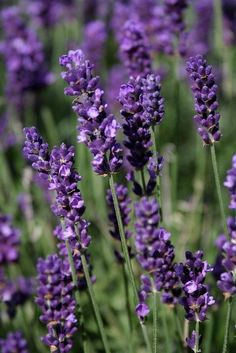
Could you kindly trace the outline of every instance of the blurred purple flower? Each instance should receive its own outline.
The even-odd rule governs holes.
[[[128,20],[125,24],[123,28],[123,33],[122,38],[120,42],[120,54],[122,62],[127,69],[130,76],[136,77],[140,75],[145,76],[151,73],[151,55],[150,46],[148,42],[148,38],[146,36],[145,31],[141,22],[137,20]]]
[[[236,209],[236,155],[234,155],[232,159],[232,168],[228,170],[225,182],[224,181],[224,186],[228,189],[231,198],[229,208],[234,209]]]
[[[17,331],[15,332],[9,332],[6,338],[4,339],[0,339],[0,347],[1,353],[11,353],[15,352],[20,353],[28,353],[28,349],[27,344],[21,332]]]
[[[99,69],[101,65],[104,58],[105,47],[105,43],[107,38],[107,34],[104,22],[100,20],[96,20],[90,22],[85,26],[82,47],[83,51],[85,54],[85,56],[95,64],[95,69]]]
[[[19,253],[20,237],[21,233],[19,229],[15,228],[12,224],[12,219],[10,216],[1,214],[0,217],[0,265],[8,264],[17,261],[19,257]]]
[[[195,104],[195,110],[197,114],[194,116],[194,120],[197,126],[197,130],[202,139],[204,143],[209,145],[220,140],[221,136],[221,133],[219,129],[219,125],[220,115],[217,111],[218,108],[217,95],[218,86],[216,85],[214,75],[212,71],[212,68],[200,54],[195,57],[191,57],[187,62],[186,70],[189,74],[189,76],[193,83],[192,87],[192,91],[194,96]]]
[[[23,21],[20,9],[16,5],[5,9],[1,12],[1,16],[3,24],[4,39],[0,47],[0,54],[4,57],[6,68],[6,77],[7,81],[6,90],[6,94],[10,102],[18,109],[23,109],[25,102],[25,96],[27,92],[32,92],[48,85],[53,81],[53,77],[45,65],[45,61],[42,43],[40,41],[36,33]]]

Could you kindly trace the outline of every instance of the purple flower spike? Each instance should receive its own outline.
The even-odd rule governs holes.
[[[191,350],[195,352],[196,341],[197,337],[196,331],[192,331],[191,336],[187,338],[186,337],[186,342],[188,347],[192,349]],[[201,335],[199,335],[199,341],[201,341]]]
[[[9,332],[6,338],[4,339],[0,339],[0,349],[1,353],[11,353],[15,352],[20,353],[28,353],[28,349],[27,344],[21,332],[17,331],[15,332]]]
[[[6,8],[2,11],[1,16],[5,38],[1,44],[0,53],[4,58],[6,66],[7,80],[6,95],[15,108],[22,110],[25,106],[25,93],[34,91],[49,85],[53,80],[52,74],[48,72],[47,67],[45,67],[45,59],[42,44],[37,35],[23,20],[23,14],[18,6],[14,6]]]
[[[203,251],[197,251],[196,253],[186,252],[186,260],[185,265],[181,263],[175,266],[176,273],[182,282],[184,295],[180,299],[180,304],[184,306],[186,313],[185,317],[191,321],[202,321],[206,320],[207,311],[209,307],[215,303],[214,299],[209,293],[208,288],[206,284],[204,284],[207,273],[212,271],[213,269],[206,261],[202,261],[203,255]]]
[[[84,38],[82,46],[85,54],[88,59],[93,61],[95,63],[95,67],[98,68],[101,66],[102,61],[105,47],[105,43],[107,38],[107,34],[105,24],[103,21],[99,20],[94,20],[96,21],[92,21],[87,24],[84,30]],[[93,39],[96,38],[96,40]]]
[[[194,120],[197,126],[197,130],[202,139],[204,143],[209,145],[220,140],[221,136],[221,133],[219,129],[219,125],[220,115],[217,111],[218,108],[217,95],[218,86],[215,84],[215,80],[214,75],[212,72],[212,68],[201,55],[194,56],[196,57],[191,57],[187,63],[186,69],[189,74],[190,79],[193,81],[192,91],[193,91],[195,102],[195,110],[197,114],[194,116]]]
[[[231,200],[229,207],[229,208],[234,209],[236,209],[236,155],[234,155],[232,159],[232,168],[229,170],[228,170],[226,179],[224,183],[224,186],[227,187],[228,191],[230,192]]]
[[[187,0],[164,0],[164,5],[166,14],[169,16],[169,19],[172,33],[179,34],[185,29],[184,16],[184,10],[186,9],[187,5]]]
[[[56,254],[48,256],[46,259],[39,259],[37,267],[38,275],[38,289],[36,301],[39,306],[40,306],[42,313],[40,320],[47,325],[48,330],[48,334],[42,338],[45,345],[49,346],[52,352],[57,351],[65,353],[70,351],[72,347],[72,338],[77,329],[77,320],[75,316],[75,310],[76,304],[73,298],[73,285],[70,277],[68,277],[67,272],[68,268],[63,263],[61,259]]]
[[[142,93],[141,85],[142,83],[140,76],[136,79],[133,79],[125,85],[122,85],[120,91],[119,96],[119,100],[122,106],[121,113],[125,119],[123,126],[124,133],[127,138],[124,143],[129,152],[127,159],[132,166],[137,169],[143,168],[147,163],[149,159],[152,155],[151,146],[152,146],[150,130],[150,122],[145,117],[143,113],[143,108],[140,101],[140,97]]]
[[[121,58],[125,65],[130,76],[136,77],[140,75],[145,76],[151,73],[151,60],[150,49],[147,38],[146,38],[144,30],[142,23],[137,20],[128,20],[125,24],[123,30],[123,35],[122,40],[120,46]]]
[[[162,299],[164,303],[174,305],[177,303],[177,299],[180,294],[178,282],[178,278],[175,272],[173,263],[175,255],[174,248],[169,239],[171,235],[163,228],[159,228],[160,215],[159,214],[159,206],[155,198],[147,198],[143,197],[136,205],[136,221],[135,225],[136,231],[135,245],[137,253],[137,259],[143,270],[149,273],[149,277],[145,275],[141,276],[140,301],[142,305],[153,290],[162,292]]]
[[[153,74],[149,75],[147,75],[147,77],[142,79],[142,90],[143,92],[141,98],[142,105],[144,110],[144,114],[145,118],[151,122],[151,125],[156,126],[154,125],[159,124],[162,122],[164,115],[164,100],[160,93],[161,89],[160,76],[157,76]]]
[[[78,117],[78,142],[84,143],[89,149],[93,156],[92,166],[97,174],[104,175],[117,172],[122,164],[122,151],[120,146],[116,140],[117,133],[120,127],[116,119],[113,115],[108,113],[107,105],[104,99],[104,93],[99,87],[99,77],[93,76],[93,67],[88,60],[85,60],[84,54],[80,49],[75,51],[69,51],[67,55],[63,55],[60,59],[61,66],[65,67],[67,71],[62,73],[62,77],[69,85],[65,90],[66,95],[74,96],[73,108]]]
[[[11,217],[7,215],[0,215],[0,265],[8,264],[17,261],[19,257],[19,253],[20,237],[21,234],[19,230],[13,227]]]

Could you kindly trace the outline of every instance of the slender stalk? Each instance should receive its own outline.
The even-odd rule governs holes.
[[[222,1],[220,0],[214,0],[214,16],[215,28],[214,32],[215,48],[217,53],[220,58],[224,55],[224,51],[223,32],[223,22],[222,5]]]
[[[110,353],[110,349],[109,348],[107,339],[103,323],[99,309],[98,305],[96,301],[95,294],[93,288],[93,287],[88,269],[88,265],[87,260],[84,254],[81,254],[81,259],[87,285],[94,312],[98,326],[102,340],[104,348],[105,353]]]
[[[179,340],[181,344],[181,346],[183,345],[184,347],[183,336],[183,330],[182,330],[180,321],[178,315],[177,309],[178,308],[174,307],[174,311],[173,311],[175,322],[176,328],[176,332]]]
[[[125,296],[126,302],[126,308],[128,315],[129,331],[130,329],[131,339],[132,337],[133,328],[132,317],[132,313],[130,305],[129,294],[129,289],[128,284],[127,277],[124,264],[122,266],[123,279],[124,283]]]
[[[135,305],[137,304],[139,300],[137,288],[133,271],[130,258],[128,249],[122,220],[118,201],[117,196],[115,190],[113,175],[111,174],[109,178],[109,182],[112,195],[113,202],[117,221],[119,230],[119,235],[120,235],[122,250],[123,252],[128,273],[129,281],[131,282],[132,286],[133,294]],[[140,326],[141,324],[142,331],[147,348],[148,351],[151,352],[151,348],[150,344],[145,325],[139,320]]]
[[[133,291],[133,295],[135,299],[135,302],[138,302],[138,294],[136,285],[133,271],[127,245],[126,240],[125,234],[122,221],[120,210],[117,197],[115,190],[113,175],[110,175],[109,179],[110,187],[112,195],[114,207],[118,225],[121,241],[122,248],[124,255],[129,277],[130,283],[131,281]]]
[[[226,218],[224,208],[222,194],[221,189],[221,185],[219,177],[219,173],[218,168],[216,156],[214,143],[213,143],[210,148],[211,150],[211,155],[213,168],[216,186],[219,204],[220,208],[222,225],[224,230],[225,234],[228,234]]]
[[[140,171],[142,183],[143,189],[146,196],[147,193],[146,185],[144,173],[143,167]]]
[[[226,319],[225,330],[223,346],[222,353],[226,353],[227,351],[228,344],[229,332],[229,328],[231,316],[232,310],[232,298],[229,298],[228,303],[227,314]]]
[[[153,290],[153,353],[157,353],[158,349],[158,324],[157,307],[157,302],[158,294],[156,290]]]
[[[81,302],[79,293],[78,288],[78,283],[75,266],[74,263],[70,245],[67,239],[66,242],[65,240],[68,255],[69,261],[72,277],[73,284],[76,290],[75,291],[75,297],[77,305],[77,309],[79,316],[79,322],[82,333],[82,339],[83,349],[84,353],[88,353],[87,338],[87,336],[84,327],[84,317],[82,311],[81,305],[80,304]]]
[[[195,345],[194,349],[194,353],[199,353],[199,320],[197,320],[196,323],[195,327],[196,337]]]
[[[153,126],[151,129],[151,136],[153,145],[154,155],[155,153],[155,158],[157,158],[157,153],[158,155],[157,149],[157,145],[155,135],[155,131]],[[161,189],[160,180],[160,176],[158,176],[157,179],[157,193],[158,201],[161,209],[161,203],[162,205],[161,198]]]

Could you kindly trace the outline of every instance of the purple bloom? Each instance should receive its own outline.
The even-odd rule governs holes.
[[[5,277],[4,280],[0,280],[1,289],[0,298],[1,301],[6,304],[7,308],[7,311],[10,318],[14,318],[16,314],[17,307],[24,304],[32,295],[34,292],[34,283],[32,279],[23,277],[19,277],[13,280],[7,280]]]
[[[198,55],[195,57],[191,57],[187,63],[186,69],[189,74],[190,78],[193,82],[192,90],[194,95],[195,101],[195,110],[197,114],[194,116],[194,120],[196,123],[198,132],[205,144],[211,144],[220,140],[221,134],[219,129],[219,125],[220,115],[217,111],[218,107],[217,96],[217,92],[218,88],[215,83],[215,79],[212,72],[212,68],[209,64],[208,66],[207,63],[202,56]]]
[[[152,146],[150,129],[150,122],[145,117],[143,113],[143,108],[140,99],[142,92],[142,81],[140,77],[135,78],[137,79],[131,79],[128,83],[121,86],[119,96],[119,100],[122,106],[121,113],[125,119],[123,126],[124,133],[127,138],[124,143],[125,147],[129,150],[129,155],[128,153],[127,159],[132,166],[137,169],[143,168],[147,163],[152,154],[150,147]]]
[[[156,76],[153,74],[151,74],[142,79],[142,88],[141,103],[143,107],[144,111],[144,115],[147,120],[150,121],[151,125],[154,126],[161,123],[163,119],[164,115],[164,100],[160,93],[161,89],[160,76]]]
[[[23,109],[25,104],[25,96],[27,92],[32,92],[48,85],[52,82],[53,78],[45,66],[45,59],[42,45],[36,33],[32,29],[27,26],[21,17],[20,8],[16,7],[9,7],[2,11],[1,15],[3,24],[4,34],[4,41],[2,42],[0,51],[4,58],[6,64],[7,80],[7,84],[6,93],[9,100],[17,109]]]
[[[28,353],[28,349],[27,344],[21,332],[17,331],[15,332],[9,332],[6,338],[4,339],[0,339],[0,347],[1,353],[11,353],[15,352],[20,353]]]
[[[193,26],[189,32],[183,32],[180,37],[180,42],[179,46],[180,54],[185,57],[194,56],[199,54],[204,55],[208,53],[210,49],[211,39],[211,33],[213,18],[213,0],[199,0],[194,3],[194,10],[196,14],[196,20]]]
[[[141,276],[140,303],[144,303],[148,295],[154,290],[162,292],[162,296],[163,302],[173,305],[177,303],[177,298],[180,293],[178,283],[178,279],[174,269],[174,263],[173,263],[175,255],[174,248],[170,241],[170,234],[163,228],[159,228],[160,215],[159,212],[159,206],[155,198],[147,198],[143,197],[135,206],[136,214],[136,219],[135,228],[136,230],[135,245],[137,253],[137,259],[144,271],[148,272],[149,276]]]
[[[24,128],[25,138],[25,142],[23,150],[26,159],[32,163],[32,167],[38,171],[41,176],[42,176],[49,181],[48,188],[56,191],[56,196],[55,201],[52,206],[52,209],[55,215],[59,217],[65,218],[67,223],[78,223],[85,210],[84,202],[81,195],[80,191],[77,186],[77,182],[81,180],[80,175],[74,170],[75,151],[72,146],[68,148],[65,144],[61,144],[61,146],[55,146],[50,153],[47,145],[34,127],[33,128]]]
[[[184,12],[187,6],[187,0],[164,0],[164,5],[166,14],[169,18],[169,22],[171,27],[172,32],[178,35],[185,29],[184,16]]]
[[[195,352],[194,348],[195,350],[196,340],[197,336],[196,331],[192,331],[191,336],[188,338],[186,338],[186,342],[189,348],[190,348]],[[201,340],[201,335],[199,335],[199,340]]]
[[[10,125],[9,116],[8,114],[2,114],[0,118],[0,150],[4,151],[13,146],[17,143],[17,139],[18,140],[16,135],[15,132],[13,132]]]
[[[186,252],[186,260],[185,264],[181,263],[175,266],[176,274],[181,279],[184,294],[180,300],[180,304],[184,306],[186,313],[185,317],[191,321],[202,321],[206,320],[207,311],[209,307],[215,303],[214,299],[209,293],[208,286],[204,284],[207,273],[212,271],[213,269],[206,261],[202,261],[203,255],[203,251],[197,251],[196,253]]]
[[[123,124],[123,129],[124,133],[127,138],[124,143],[129,152],[127,158],[130,164],[136,169],[142,169],[148,162],[150,157],[152,157],[153,153],[151,149],[152,144],[151,137],[150,128],[161,122],[164,115],[164,101],[160,94],[161,85],[160,84],[160,77],[152,74],[144,77],[131,78],[128,84],[123,84],[120,89],[119,100],[122,107],[121,113],[126,121]]]
[[[95,68],[98,69],[101,65],[104,54],[105,44],[107,38],[107,34],[104,22],[100,20],[96,20],[90,22],[85,26],[83,43],[82,45],[83,51],[88,59],[93,61],[95,65]]]
[[[42,338],[44,344],[50,347],[51,352],[57,350],[63,353],[69,352],[72,347],[72,338],[77,329],[77,320],[75,314],[76,303],[73,297],[73,285],[70,278],[67,274],[68,268],[56,254],[52,254],[45,259],[39,259],[37,267],[38,275],[38,286],[36,302],[40,306],[42,313],[40,320],[47,325],[48,330],[48,334]]]
[[[12,220],[10,216],[1,214],[3,215],[0,215],[0,265],[2,265],[10,263],[15,262],[18,260],[19,256],[20,234],[21,235],[20,231],[13,226],[12,224]]]
[[[58,24],[63,20],[74,15],[76,8],[74,0],[38,0],[33,2],[30,0],[26,0],[27,11],[31,16],[34,23],[41,27],[45,27],[49,28],[54,26]]]
[[[232,168],[228,170],[226,179],[224,183],[224,186],[227,187],[228,190],[230,194],[231,199],[230,203],[229,208],[234,209],[236,209],[236,155],[234,155],[232,159]]]
[[[123,30],[123,34],[120,45],[120,52],[122,61],[127,69],[129,75],[136,77],[140,75],[145,76],[151,72],[151,60],[150,47],[143,28],[142,23],[136,20],[130,20],[125,23]]]
[[[95,172],[101,175],[117,172],[122,164],[122,151],[120,146],[116,140],[117,133],[120,127],[116,119],[113,115],[108,113],[107,105],[104,101],[104,92],[98,87],[99,77],[93,76],[93,67],[88,60],[85,60],[83,53],[80,49],[75,51],[69,51],[68,55],[63,55],[60,59],[60,64],[68,70],[62,73],[62,77],[69,85],[65,90],[65,94],[76,97],[73,104],[73,108],[78,116],[78,142],[82,142],[87,145],[93,156],[92,164]]]

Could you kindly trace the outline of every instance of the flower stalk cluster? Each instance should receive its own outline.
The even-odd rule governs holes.
[[[208,261],[203,261],[203,252],[199,250],[194,253],[187,251],[185,257],[186,255],[186,260],[185,264],[181,263],[175,266],[175,270],[177,275],[180,279],[182,283],[183,295],[180,299],[180,304],[184,306],[186,319],[190,321],[194,321],[196,324],[196,328],[193,332],[190,338],[187,339],[187,343],[192,350],[196,353],[200,352],[199,351],[199,322],[205,321],[207,318],[207,314],[208,308],[214,304],[215,302],[214,298],[210,295],[208,287],[205,283],[207,273],[212,271],[214,269],[206,262]]]
[[[61,56],[60,61],[61,66],[65,67],[66,71],[62,73],[62,78],[68,83],[68,87],[64,91],[66,95],[75,97],[73,104],[73,109],[76,113],[78,117],[78,142],[84,143],[89,149],[93,156],[92,166],[96,173],[102,175],[107,175],[118,171],[122,164],[122,152],[120,144],[117,143],[116,136],[120,126],[113,114],[109,114],[107,105],[104,100],[104,92],[99,87],[99,77],[93,75],[93,67],[88,60],[86,60],[81,49],[74,51],[69,51],[67,55]]]
[[[140,303],[136,306],[136,312],[139,317],[143,318],[149,313],[149,309],[146,300],[151,293],[158,292],[162,292],[162,299],[164,303],[171,305],[177,304],[180,293],[178,279],[174,267],[174,260],[175,256],[174,247],[170,241],[170,234],[163,228],[159,226],[160,219],[159,206],[155,198],[149,198],[143,197],[140,201],[136,203],[136,221],[135,226],[136,230],[135,245],[137,253],[137,259],[141,267],[146,273],[141,276],[141,288],[139,294]]]
[[[71,281],[71,277],[68,274],[69,270],[67,266],[57,254],[54,254],[49,256],[45,259],[39,259],[37,267],[38,275],[38,288],[36,301],[42,311],[42,315],[40,316],[40,320],[47,325],[48,330],[48,334],[42,339],[45,344],[50,347],[50,352],[60,352],[65,353],[70,351],[72,347],[72,338],[77,329],[77,320],[75,314],[76,303],[73,297],[73,285]]]
[[[26,93],[35,91],[50,84],[53,80],[53,76],[48,70],[45,64],[45,58],[42,44],[37,35],[23,20],[21,10],[16,6],[11,6],[2,11],[1,15],[4,32],[4,39],[0,47],[0,53],[4,58],[6,66],[6,75],[7,81],[6,94],[8,99],[16,109],[22,110],[25,105],[25,101]]]
[[[203,141],[206,145],[211,145],[220,140],[221,136],[221,133],[219,129],[219,125],[220,115],[217,110],[218,109],[217,94],[218,86],[216,85],[214,75],[212,71],[212,68],[201,55],[197,55],[197,56],[189,58],[186,69],[189,74],[189,76],[193,83],[192,87],[192,91],[194,96],[195,104],[195,110],[197,114],[194,116],[194,120],[197,126],[197,130]]]

